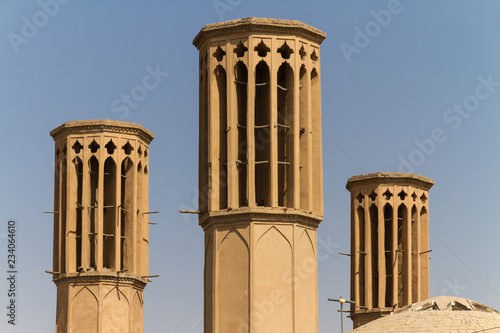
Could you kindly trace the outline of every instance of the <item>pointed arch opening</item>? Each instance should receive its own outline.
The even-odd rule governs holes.
[[[136,178],[137,180],[137,184],[136,188],[137,190],[136,199],[137,204],[136,215],[137,222],[136,223],[136,234],[138,237],[138,241],[141,245],[147,237],[146,235],[147,225],[143,224],[148,222],[146,217],[142,214],[145,212],[144,199],[148,197],[143,193],[144,189],[144,170],[142,166],[142,162],[139,162],[137,166],[137,174]],[[136,266],[138,271],[141,272],[141,259],[143,255],[143,246],[137,246],[135,251],[137,252],[136,261]]]
[[[293,172],[294,148],[294,130],[293,126],[294,112],[294,73],[290,65],[285,62],[280,67],[277,74],[277,121],[278,155],[278,206],[287,207],[293,207],[293,200],[294,176]]]
[[[207,58],[202,56],[200,59],[200,65],[203,68],[200,70],[199,83],[199,99],[200,103],[199,110],[199,174],[199,197],[198,199],[199,209],[204,212],[208,210],[208,189],[209,185],[208,180],[209,169],[208,156],[208,84],[206,76],[207,72]],[[144,154],[146,157],[146,149]]]
[[[359,251],[355,254],[359,261],[357,266],[358,269],[357,274],[359,278],[359,286],[358,284],[359,292],[359,298],[357,301],[360,308],[366,306],[365,299],[365,258],[366,254],[365,247],[365,232],[366,228],[365,221],[365,211],[362,207],[358,207],[357,212],[357,217],[359,222],[358,227],[358,241]]]
[[[255,118],[254,122],[255,134],[255,197],[257,206],[270,206],[270,160],[270,113],[271,108],[270,101],[270,71],[268,66],[265,61],[260,61],[255,70]]]
[[[81,269],[82,265],[82,240],[83,208],[84,210],[83,201],[83,162],[79,157],[75,157],[74,164],[75,162],[75,169],[77,180],[77,189],[76,218],[76,232],[75,236],[76,242],[76,267],[71,268],[73,271],[77,271]]]
[[[89,161],[90,183],[90,199],[89,216],[90,228],[89,232],[90,248],[89,259],[90,267],[97,269],[96,259],[97,237],[96,238],[97,232],[98,208],[98,204],[99,191],[98,187],[99,175],[99,163],[96,157],[92,156]]]
[[[103,268],[107,268],[112,270],[116,270],[115,256],[116,210],[116,164],[112,157],[108,157],[105,161],[104,166],[104,179],[103,184],[104,188],[103,197],[103,251],[102,256]]]
[[[415,205],[413,205],[411,213],[411,254],[412,276],[411,280],[412,282],[412,295],[411,302],[414,303],[419,301],[418,293],[419,281],[419,245],[418,247],[419,235],[418,214],[417,209]]]
[[[60,184],[61,182],[60,177],[61,167],[60,162],[58,157],[59,153],[59,149],[57,147],[56,150],[54,180],[55,183],[54,188],[54,212],[58,212],[60,214],[55,213],[54,216],[53,241],[53,272],[60,272],[60,254],[61,256],[60,239],[62,238],[61,229],[61,221],[60,217],[63,213],[60,206]]]
[[[218,109],[219,127],[219,171],[218,169],[219,177],[218,181],[219,189],[219,209],[226,209],[227,207],[228,194],[227,179],[228,168],[227,163],[227,137],[228,133],[227,128],[227,79],[226,70],[220,65],[215,68],[214,73],[216,78],[217,88],[217,93],[215,96]]]
[[[237,107],[238,117],[237,115],[238,127],[238,159],[237,163],[238,177],[238,196],[239,206],[244,207],[248,206],[248,188],[247,183],[248,157],[247,128],[247,116],[248,72],[246,65],[242,61],[238,61],[235,67],[235,77],[236,89]]]
[[[121,240],[120,244],[121,270],[126,269],[132,269],[133,251],[133,218],[134,214],[133,209],[133,176],[134,168],[133,163],[129,158],[125,158],[121,165],[121,203],[120,207],[121,213],[121,221],[120,232]]]
[[[309,210],[308,204],[309,190],[309,179],[308,175],[309,171],[309,143],[308,145],[309,129],[308,123],[309,115],[309,100],[308,96],[309,84],[309,80],[305,66],[304,65],[300,68],[299,77],[299,108],[300,106],[299,115],[299,127],[300,165],[299,169],[300,175],[300,209]]]
[[[371,245],[370,254],[371,267],[372,275],[372,308],[378,308],[379,288],[379,280],[378,257],[378,207],[374,204],[372,204],[369,209],[371,238],[370,241]]]
[[[385,303],[385,307],[393,307],[393,268],[394,264],[393,253],[393,208],[389,203],[384,206],[384,234],[385,267],[386,275],[385,280],[386,286]]]
[[[59,269],[59,272],[64,273],[67,271],[66,260],[66,253],[67,231],[67,222],[66,218],[67,202],[67,161],[65,157],[62,162],[61,175],[59,176],[61,180],[61,203],[58,211],[60,212],[60,232],[61,236]],[[76,212],[78,214],[79,207],[77,207]]]
[[[398,285],[397,289],[398,293],[398,306],[402,308],[405,304],[404,298],[404,291],[407,290],[406,281],[406,270],[404,257],[408,255],[408,254],[404,252],[404,246],[406,242],[406,230],[408,222],[407,219],[407,207],[402,203],[398,208],[398,217],[397,244],[397,250],[396,254],[397,260],[397,269],[398,277],[397,281]]]
[[[311,73],[311,100],[310,105],[311,103],[312,149],[313,165],[315,166],[313,169],[313,184],[317,185],[313,189],[313,196],[317,198],[322,198],[322,186],[321,147],[321,91],[319,74],[317,70],[313,69]],[[322,211],[322,200],[313,200],[314,211]]]
[[[429,296],[429,253],[426,251],[429,251],[429,221],[428,212],[426,208],[422,207],[420,214],[420,223],[419,227],[420,233],[420,248],[421,256],[419,253],[420,261],[420,274],[421,296],[422,299],[427,299]]]

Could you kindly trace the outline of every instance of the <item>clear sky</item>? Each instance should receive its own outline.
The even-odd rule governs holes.
[[[150,148],[150,209],[162,212],[150,218],[159,225],[151,226],[150,249],[150,274],[161,274],[145,288],[145,332],[202,332],[203,232],[194,216],[179,215],[178,209],[196,209],[198,122],[198,53],[191,40],[205,24],[252,16],[300,20],[327,33],[321,51],[325,219],[318,228],[319,322],[320,332],[339,332],[338,303],[326,302],[329,297],[349,296],[349,258],[336,253],[349,251],[349,194],[344,185],[352,175],[382,171],[410,171],[432,178],[437,182],[430,192],[431,296],[446,294],[470,298],[500,309],[500,223],[497,211],[500,201],[500,3],[496,0],[471,1],[401,0],[332,1],[206,0],[176,1],[86,1],[52,0],[0,0],[0,131],[2,146],[0,170],[0,268],[6,273],[7,220],[16,219],[18,227],[19,309],[16,327],[6,324],[7,285],[2,272],[0,278],[0,332],[54,332],[56,288],[44,270],[52,268],[52,215],[42,213],[53,208],[53,167],[54,143],[48,132],[66,121],[105,118],[140,123],[157,135]],[[158,86],[133,108],[125,110],[118,100],[141,83],[149,68],[164,73]],[[345,329],[351,328],[350,320],[345,320]]]

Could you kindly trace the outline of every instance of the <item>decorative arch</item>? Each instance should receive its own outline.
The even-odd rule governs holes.
[[[274,226],[272,226],[266,230],[259,238],[256,243],[257,245],[266,235],[266,237],[268,236],[274,231],[276,232],[283,237],[286,241],[290,248],[292,248],[292,245],[289,239],[278,229]]]
[[[223,230],[217,231],[222,239],[217,249],[217,277],[216,285],[218,298],[217,307],[219,329],[222,332],[231,332],[238,326],[241,320],[248,322],[248,315],[250,306],[249,302],[250,278],[250,255],[248,245],[244,238],[236,228],[231,228],[227,233]],[[233,314],[226,309],[232,309],[236,313],[242,314],[244,318],[236,318]],[[238,278],[234,279],[233,272],[238,272]]]

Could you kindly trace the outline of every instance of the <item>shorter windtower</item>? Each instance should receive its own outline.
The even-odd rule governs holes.
[[[54,233],[53,262],[53,280],[57,287],[57,301],[56,332],[97,333],[120,332],[143,332],[143,290],[148,281],[148,199],[149,145],[154,135],[139,124],[108,120],[68,121],[50,132],[55,142]]]
[[[395,309],[429,298],[429,190],[434,184],[433,180],[419,175],[403,173],[375,173],[349,178],[346,187],[351,193],[351,300],[356,302],[351,307],[351,317],[356,328],[380,317],[387,315]]]
[[[248,18],[207,25],[199,33],[193,41],[199,52],[199,89],[200,99],[199,122],[199,222],[205,231],[204,314],[204,333],[246,332],[318,332],[316,230],[323,217],[322,160],[321,147],[320,46],[326,35],[319,30],[298,21],[258,18]]]

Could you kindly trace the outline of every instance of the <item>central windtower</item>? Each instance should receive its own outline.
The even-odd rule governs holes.
[[[199,94],[200,102],[199,125],[199,221],[205,232],[205,332],[317,332],[317,296],[316,229],[323,216],[320,79],[320,45],[326,36],[323,32],[298,21],[256,18],[248,18],[208,25],[203,28],[193,41],[199,52]]]

